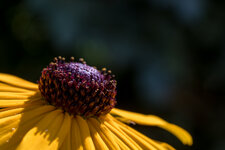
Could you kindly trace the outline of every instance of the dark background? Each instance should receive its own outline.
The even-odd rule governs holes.
[[[118,108],[157,115],[188,130],[193,135],[194,143],[193,147],[184,146],[173,136],[169,133],[155,127],[134,126],[140,131],[155,139],[167,142],[178,149],[225,150],[225,72],[224,68],[225,62],[225,3],[214,0],[126,0],[121,1],[115,0],[96,1],[70,0],[42,0],[6,1],[0,0],[0,72],[13,74],[34,82],[38,80],[41,70],[56,56],[62,55],[68,58],[73,55],[77,59],[83,57],[89,65],[93,65],[99,68],[105,67],[112,70],[118,81]]]

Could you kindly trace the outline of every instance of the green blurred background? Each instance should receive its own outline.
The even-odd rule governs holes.
[[[77,59],[83,57],[89,65],[93,65],[99,68],[105,67],[112,70],[118,81],[118,108],[157,115],[188,130],[193,136],[195,144],[191,147],[183,146],[176,138],[169,133],[155,127],[133,126],[137,129],[155,139],[167,142],[180,150],[196,149],[201,150],[225,150],[225,71],[225,2],[214,0],[126,0],[122,1],[116,0],[85,1],[79,0],[22,0],[6,1],[0,0],[0,72],[13,74],[34,82],[38,80],[41,70],[56,56],[62,55],[68,58],[73,55]]]

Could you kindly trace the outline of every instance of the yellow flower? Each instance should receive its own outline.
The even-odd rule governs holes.
[[[89,66],[82,60],[78,63],[74,63],[72,58],[70,63],[66,63],[63,58],[59,57],[45,69],[43,69],[39,84],[35,84],[12,75],[0,73],[0,150],[54,150],[58,149],[65,150],[88,149],[86,150],[98,149],[134,149],[169,150],[175,149],[167,143],[160,142],[149,138],[125,124],[132,122],[142,125],[156,126],[164,129],[172,133],[186,145],[192,145],[192,138],[187,131],[156,116],[152,115],[145,115],[114,108],[116,102],[115,97],[116,93],[115,88],[116,83],[111,72],[105,69],[96,72],[95,68]],[[92,92],[94,88],[93,85],[97,86],[98,92]],[[86,81],[91,78],[96,80],[91,83]],[[64,71],[69,69],[69,73],[63,74]],[[74,82],[68,82],[72,80]]]

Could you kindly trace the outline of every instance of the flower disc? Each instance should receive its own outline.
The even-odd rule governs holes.
[[[106,114],[115,106],[116,102],[115,95],[116,97],[116,81],[110,71],[109,69],[108,73],[104,67],[101,72],[94,67],[88,66],[82,58],[79,62],[73,62],[74,58],[72,56],[70,62],[65,62],[65,58],[58,57],[54,59],[54,62],[51,62],[47,67],[43,69],[42,74],[39,81],[39,89],[42,95],[50,104],[62,109],[67,112],[73,115],[80,115],[86,117],[94,116],[98,116]]]

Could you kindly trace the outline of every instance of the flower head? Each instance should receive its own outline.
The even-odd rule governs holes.
[[[3,150],[25,150],[30,149],[34,150],[39,149],[46,150],[53,149],[70,150],[85,149],[89,150],[100,149],[143,149],[162,150],[175,149],[166,143],[160,142],[149,138],[125,124],[132,122],[143,125],[157,126],[170,132],[179,138],[183,144],[192,145],[192,138],[188,132],[181,128],[173,124],[169,123],[158,117],[151,115],[145,115],[114,108],[116,101],[116,82],[110,70],[103,69],[100,71],[93,67],[87,65],[82,58],[79,62],[74,62],[73,56],[70,62],[65,62],[65,58],[58,57],[45,68],[43,69],[42,74],[37,84],[35,84],[12,75],[0,73],[0,149]]]
[[[43,69],[42,74],[39,81],[39,88],[42,95],[49,104],[53,105],[58,108],[61,108],[65,111],[74,116],[78,115],[86,117],[105,115],[115,106],[116,102],[115,98],[116,96],[116,80],[114,80],[110,70],[107,73],[105,67],[100,71],[93,67],[86,65],[86,62],[82,59],[80,59],[80,62],[73,62],[74,58],[71,56],[71,61],[67,63],[63,57],[54,58],[54,62],[51,62],[48,67]]]

